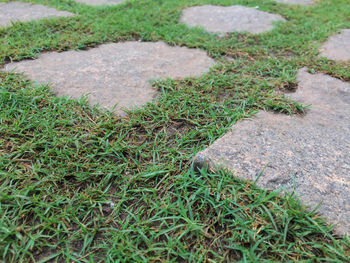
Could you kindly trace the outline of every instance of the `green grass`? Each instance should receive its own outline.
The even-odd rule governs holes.
[[[101,109],[89,107],[83,97],[80,101],[54,97],[46,86],[34,86],[20,75],[0,73],[0,260],[7,262],[284,262],[350,262],[350,238],[334,236],[330,226],[314,212],[309,212],[292,196],[284,196],[263,190],[251,183],[240,181],[226,171],[210,172],[203,170],[195,172],[192,166],[193,156],[221,136],[238,120],[251,116],[259,109],[276,111],[290,114],[303,112],[304,106],[283,97],[279,92],[296,87],[295,75],[298,69],[307,65],[311,71],[326,73],[343,80],[350,80],[350,64],[332,62],[318,56],[318,48],[328,37],[343,28],[350,28],[350,6],[348,0],[319,1],[317,5],[306,7],[285,5],[266,0],[133,0],[114,7],[91,7],[71,1],[42,1],[33,2],[76,13],[76,17],[42,20],[38,22],[18,23],[0,30],[0,65],[12,60],[19,60],[37,57],[40,52],[75,49],[85,49],[103,43],[130,40],[155,41],[161,40],[173,45],[201,48],[218,61],[218,65],[210,73],[196,79],[158,81],[154,85],[160,92],[159,100],[129,114],[126,118],[121,118]],[[190,29],[177,22],[184,7],[208,3],[225,5],[240,4],[279,14],[288,19],[270,32],[256,36],[248,34],[231,34],[221,39],[198,28]],[[235,59],[230,62],[226,61],[227,55]]]

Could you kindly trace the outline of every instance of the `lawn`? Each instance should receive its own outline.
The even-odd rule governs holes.
[[[130,40],[147,41],[163,41],[169,44],[203,49],[219,63],[210,72],[199,78],[157,81],[153,83],[160,95],[156,101],[120,117],[98,107],[90,107],[85,97],[78,101],[63,97],[55,97],[48,86],[37,86],[18,74],[0,72],[0,261],[7,262],[293,262],[350,262],[350,238],[335,236],[330,225],[317,215],[317,211],[311,212],[299,203],[296,196],[266,191],[249,182],[240,181],[227,171],[194,170],[192,162],[194,155],[219,138],[240,119],[252,116],[261,109],[289,114],[303,114],[306,106],[285,98],[282,93],[296,88],[296,70],[306,66],[313,72],[322,72],[346,81],[350,81],[350,63],[334,63],[318,56],[319,47],[328,37],[344,28],[350,28],[350,0],[323,0],[312,6],[293,6],[277,3],[271,0],[130,0],[117,6],[93,7],[66,0],[31,1],[75,13],[76,17],[48,19],[32,22],[14,24],[10,27],[0,29],[0,67],[10,61],[36,58],[41,52],[91,48],[100,44]],[[275,30],[259,35],[233,33],[221,38],[197,28],[189,28],[178,22],[184,7],[202,4],[259,6],[260,10],[282,15],[287,21],[276,25]]]

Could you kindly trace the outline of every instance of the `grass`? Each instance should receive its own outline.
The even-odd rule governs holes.
[[[130,40],[155,41],[161,40],[171,44],[203,49],[218,61],[218,65],[207,74],[198,79],[168,80],[153,83],[161,95],[158,101],[132,112],[124,119],[101,109],[89,106],[84,98],[78,101],[53,96],[47,86],[36,86],[18,74],[0,73],[0,260],[7,262],[282,262],[349,262],[350,238],[334,236],[331,227],[314,212],[309,212],[292,196],[266,191],[249,182],[240,181],[227,171],[210,172],[206,170],[194,171],[192,161],[193,156],[221,136],[238,120],[251,116],[260,109],[282,112],[288,114],[303,112],[304,106],[287,99],[279,92],[294,88],[296,84],[295,76],[298,68],[306,66],[312,71],[326,73],[343,80],[350,80],[350,64],[337,63],[318,57],[318,48],[329,36],[344,28],[350,28],[350,6],[347,0],[326,0],[309,7],[283,5],[267,0],[135,0],[113,7],[91,7],[71,1],[56,0],[48,1],[32,1],[75,13],[75,17],[16,23],[0,30],[0,63],[37,57],[40,52],[90,48],[102,43]],[[286,18],[287,22],[278,24],[271,32],[259,35],[233,33],[221,39],[198,28],[191,29],[177,22],[184,7],[208,3],[224,5],[240,4],[279,14]],[[228,56],[235,60],[226,61]]]

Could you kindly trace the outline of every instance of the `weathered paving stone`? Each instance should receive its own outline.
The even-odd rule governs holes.
[[[116,5],[121,3],[127,0],[76,0],[77,2],[84,3],[88,5],[98,6],[99,5]]]
[[[309,5],[313,4],[313,0],[274,0],[277,2],[289,4],[304,5]]]
[[[326,58],[338,61],[346,61],[350,60],[350,29],[343,29],[341,33],[330,37],[328,41],[323,44],[320,50],[321,52],[321,56],[328,57]]]
[[[205,5],[203,6],[197,6],[188,8],[184,10],[180,21],[191,27],[195,27],[197,26],[202,27],[209,32],[214,33],[218,33],[241,32],[245,31],[256,34],[271,30],[274,26],[274,22],[279,21],[284,21],[285,19],[279,15],[267,13],[256,9],[237,5],[235,6],[226,6],[228,7],[221,6]]]
[[[9,26],[13,22],[19,21],[24,22],[39,19],[52,17],[69,16],[73,16],[74,14],[64,11],[60,11],[53,8],[35,4],[35,5],[29,3],[15,2],[9,2],[7,3],[0,3],[0,27]]]
[[[59,96],[69,95],[76,99],[87,93],[90,104],[98,104],[111,110],[116,103],[117,105],[116,112],[123,115],[122,108],[131,108],[142,105],[152,100],[157,93],[151,86],[150,81],[155,79],[178,78],[197,76],[207,71],[214,64],[214,60],[207,56],[206,52],[199,50],[182,47],[171,47],[162,42],[123,42],[125,43],[107,44],[85,51],[69,51],[60,53],[54,52],[41,54],[38,60],[30,60],[7,64],[4,71],[24,72],[30,79],[42,84],[51,83],[55,94]]]
[[[197,155],[195,159],[195,166],[201,167],[206,163],[211,170],[221,167],[231,170],[237,177],[254,181],[261,172],[262,174],[257,183],[261,186],[268,189],[280,189],[292,192],[295,179],[295,192],[305,204],[314,207],[321,203],[319,212],[335,224],[338,234],[350,234],[350,84],[323,74],[309,74],[303,68],[299,73],[299,86],[296,92],[291,97],[295,100],[312,106],[305,116],[290,116],[265,112],[261,112],[251,119],[242,121],[233,126],[232,130],[209,147]]]

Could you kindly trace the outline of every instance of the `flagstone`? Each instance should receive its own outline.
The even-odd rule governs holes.
[[[81,3],[84,3],[88,5],[98,6],[99,5],[116,5],[126,1],[127,0],[74,0]]]
[[[201,6],[190,7],[184,10],[180,21],[191,27],[202,27],[209,32],[215,33],[244,32],[245,31],[256,34],[271,30],[274,26],[274,22],[281,21],[286,21],[283,17],[279,15],[269,13],[252,8],[238,5],[232,6],[224,6],[205,5]]]
[[[40,19],[45,18],[57,17],[66,16],[73,16],[74,14],[64,11],[60,11],[54,8],[48,7],[42,5],[34,4],[19,2],[8,2],[4,3],[0,3],[0,27],[9,26],[13,22],[19,21],[23,22]]]
[[[261,175],[256,184],[268,189],[282,189],[289,192],[295,192],[303,202],[313,208],[320,204],[319,212],[332,223],[337,224],[336,229],[338,234],[350,234],[350,114],[350,84],[323,74],[310,74],[304,68],[298,73],[299,85],[297,91],[290,97],[295,100],[311,106],[305,116],[290,116],[268,112],[261,112],[251,119],[241,121],[233,126],[232,130],[196,156],[194,166],[201,167],[206,164],[212,169],[222,167],[230,170],[240,178],[254,181]]]
[[[350,29],[344,29],[338,34],[330,37],[329,40],[322,45],[320,50],[321,52],[321,56],[328,57],[326,58],[338,61],[346,61],[350,60]]]
[[[23,72],[32,80],[42,84],[51,83],[53,92],[58,96],[69,95],[75,98],[79,98],[83,95],[88,94],[88,98],[91,104],[98,104],[111,110],[117,104],[116,112],[122,115],[122,108],[131,108],[142,105],[153,100],[156,93],[149,81],[156,79],[194,77],[208,71],[210,67],[214,65],[214,60],[209,57],[205,51],[183,47],[173,47],[161,42],[132,42],[107,44],[85,51],[68,51],[60,53],[54,52],[41,54],[39,59],[10,63],[5,66],[5,71]]]

